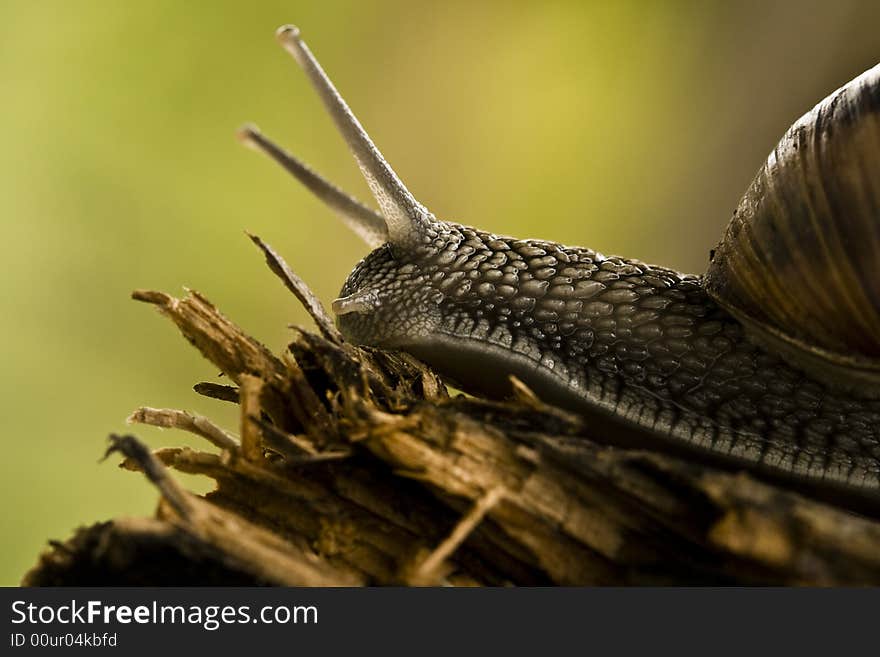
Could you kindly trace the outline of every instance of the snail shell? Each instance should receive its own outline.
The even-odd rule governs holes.
[[[704,282],[709,294],[749,329],[754,338],[767,344],[796,365],[850,389],[874,388],[880,395],[880,65],[876,65],[827,97],[801,118],[786,133],[750,184],[713,255]]]

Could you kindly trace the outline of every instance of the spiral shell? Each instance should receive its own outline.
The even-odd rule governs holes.
[[[705,279],[706,290],[716,301],[744,323],[757,339],[768,342],[796,364],[849,384],[880,384],[880,65],[876,65],[830,95],[800,119],[786,133],[753,180],[713,254]]]

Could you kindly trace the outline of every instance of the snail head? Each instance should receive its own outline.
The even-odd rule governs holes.
[[[404,346],[407,340],[430,332],[435,325],[440,294],[428,284],[428,276],[421,264],[437,249],[436,242],[449,232],[447,225],[434,217],[409,191],[381,154],[302,39],[296,27],[287,25],[277,29],[276,36],[283,48],[291,54],[306,74],[353,154],[379,208],[378,212],[338,188],[296,157],[286,152],[252,125],[247,125],[239,130],[239,140],[271,157],[327,205],[360,237],[374,250],[356,266],[343,286],[340,296],[332,305],[339,326],[346,338],[356,343],[390,347]]]

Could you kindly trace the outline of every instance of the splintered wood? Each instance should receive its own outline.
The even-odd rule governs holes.
[[[272,249],[252,235],[273,270],[315,318],[319,334],[296,328],[285,352],[277,356],[221,314],[206,298],[193,290],[180,299],[155,291],[136,291],[133,298],[156,306],[196,348],[236,385],[199,383],[195,391],[242,407],[239,435],[183,410],[141,408],[133,413],[130,421],[180,429],[204,437],[215,452],[172,447],[151,451],[133,436],[112,436],[110,451],[124,454],[122,467],[143,472],[161,493],[155,519],[120,519],[82,529],[65,544],[55,544],[25,578],[25,584],[241,584],[324,585],[759,584],[864,585],[880,583],[880,524],[739,474],[718,471],[659,454],[599,446],[584,420],[546,405],[518,381],[512,401],[499,402],[449,395],[441,380],[427,367],[407,355],[346,344],[315,297]],[[174,470],[214,478],[217,489],[202,498],[185,491],[168,472]]]

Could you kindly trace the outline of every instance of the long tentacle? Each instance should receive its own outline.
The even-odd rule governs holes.
[[[389,240],[392,244],[404,246],[424,241],[434,234],[433,226],[436,221],[431,213],[416,200],[383,157],[301,38],[298,28],[291,26],[283,26],[276,31],[279,42],[295,59],[308,76],[354,155],[386,221]]]

